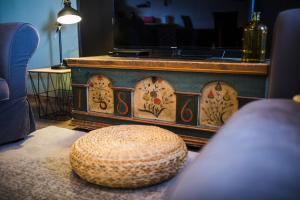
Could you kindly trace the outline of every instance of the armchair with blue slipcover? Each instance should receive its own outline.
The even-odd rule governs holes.
[[[34,27],[27,23],[5,23],[0,25],[0,144],[11,142],[25,138],[30,133],[35,130],[35,125],[30,105],[27,99],[26,81],[27,73],[26,71],[28,62],[37,47],[39,39],[38,33]]]

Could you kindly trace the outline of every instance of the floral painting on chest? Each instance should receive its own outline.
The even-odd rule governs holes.
[[[202,90],[202,96],[200,102],[200,125],[211,127],[219,127],[223,125],[232,115],[234,113],[238,110],[238,94],[236,90],[228,84],[222,81],[212,81],[214,82],[207,83]]]
[[[112,86],[111,82],[107,77],[100,75],[95,75],[90,78],[88,85],[88,101],[89,111],[94,112],[106,113],[113,114],[114,112],[114,98]]]
[[[176,122],[176,97],[175,92],[173,88],[167,81],[157,77],[149,77],[138,82],[135,88],[134,95],[134,116],[141,118],[158,120],[172,122]]]

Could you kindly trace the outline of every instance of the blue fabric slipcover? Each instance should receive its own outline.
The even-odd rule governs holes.
[[[9,90],[7,82],[4,80],[6,79],[0,78],[0,102],[3,101],[8,100],[9,98]]]
[[[33,117],[30,106],[27,100],[26,85],[26,70],[28,62],[37,47],[39,39],[38,33],[34,27],[27,23],[5,23],[0,25],[0,75],[1,79],[0,88],[0,98],[9,96],[7,100],[3,101],[0,101],[0,144],[7,143],[24,138],[31,132],[35,130],[35,126]]]
[[[196,200],[200,199],[207,200],[261,200],[299,200],[300,194],[300,105],[290,100],[277,100],[263,100],[248,104],[238,111],[207,145],[204,148],[189,168],[186,168],[177,181],[169,190],[170,200]]]
[[[275,25],[273,37],[273,43],[272,50],[270,72],[270,79],[269,88],[270,86],[269,97],[272,98],[291,98],[295,95],[300,93],[300,8],[298,9],[294,9],[288,10],[281,12],[277,18]]]

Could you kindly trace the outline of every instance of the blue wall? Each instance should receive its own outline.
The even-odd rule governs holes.
[[[29,63],[29,68],[37,68],[48,67],[59,63],[59,55],[58,34],[56,34],[56,16],[59,10],[63,8],[63,0],[0,0],[0,23],[11,22],[27,22],[32,24],[36,27],[39,32],[40,36],[40,41],[39,46],[37,50],[32,58]],[[62,36],[63,58],[70,57],[78,57],[79,53],[78,44],[78,30],[76,24],[64,26],[62,30]],[[76,0],[71,0],[73,8],[76,8]]]

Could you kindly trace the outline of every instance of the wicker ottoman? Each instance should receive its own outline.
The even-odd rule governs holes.
[[[153,126],[131,125],[121,125],[108,127],[92,131],[77,140],[71,147],[70,158],[71,165],[76,174],[86,181],[104,186],[116,188],[135,188],[147,186],[159,183],[174,176],[184,164],[187,158],[187,149],[183,140],[175,134],[167,130]]]

